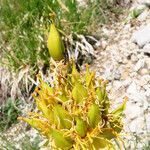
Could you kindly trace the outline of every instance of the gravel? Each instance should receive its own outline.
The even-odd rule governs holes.
[[[99,71],[97,74],[103,78],[109,80],[110,82],[108,89],[110,92],[110,97],[117,106],[121,102],[121,98],[128,95],[129,100],[126,107],[125,116],[126,116],[124,121],[125,123],[124,130],[129,135],[125,138],[126,144],[127,149],[142,149],[146,143],[148,143],[150,128],[150,55],[149,57],[150,49],[150,15],[143,15],[143,19],[141,13],[140,19],[134,20],[129,21],[128,23],[124,23],[124,21],[116,23],[108,27],[103,27],[102,31],[108,34],[109,32],[109,38],[105,47],[105,48],[100,47],[96,52],[97,54],[97,58],[93,64],[92,69]],[[147,12],[143,11],[143,13],[149,14],[150,10],[145,8]],[[139,143],[135,144],[136,142],[136,137],[140,138]],[[132,139],[133,143],[129,140]],[[139,6],[142,3],[138,3]]]

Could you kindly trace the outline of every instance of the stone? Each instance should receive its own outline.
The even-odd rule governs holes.
[[[145,117],[146,119],[146,123],[147,129],[150,133],[150,115],[147,114]]]
[[[134,62],[138,61],[138,59],[136,55],[137,54],[133,54],[132,56],[131,54],[131,60]]]
[[[144,46],[148,43],[150,43],[150,25],[148,25],[144,27],[139,29],[139,30],[134,33],[133,34],[131,38],[131,41],[139,45],[139,47],[143,47]]]
[[[144,59],[140,59],[135,65],[134,69],[136,72],[140,70],[140,69],[144,67],[145,63],[145,60]]]
[[[138,18],[139,21],[144,21],[150,14],[149,10],[146,9],[146,10],[141,13]]]
[[[142,117],[138,117],[140,118],[137,118],[130,123],[129,127],[131,131],[131,132],[142,133],[143,132],[144,122],[144,118]]]
[[[143,69],[142,68],[140,72],[142,76],[143,75],[144,75],[149,73],[148,69],[144,68]]]
[[[132,82],[128,88],[126,92],[127,92],[129,99],[130,99],[134,102],[144,103],[142,102],[146,101],[146,95],[137,88],[139,88],[135,82]]]
[[[147,85],[150,81],[150,75],[146,74],[148,75],[142,75],[144,76],[140,77],[139,84],[141,87]]]
[[[140,3],[146,5],[146,6],[150,6],[150,1],[148,0],[139,0]]]
[[[141,51],[143,51],[145,53],[150,53],[150,43],[149,43],[145,45]]]
[[[126,105],[125,114],[127,118],[127,120],[132,120],[139,117],[143,114],[143,111],[141,107],[134,103],[128,101]]]
[[[115,80],[119,80],[121,78],[121,74],[119,70],[116,70],[114,74],[114,78]]]

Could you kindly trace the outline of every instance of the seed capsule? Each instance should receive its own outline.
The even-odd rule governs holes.
[[[63,59],[64,57],[64,45],[59,33],[56,28],[53,22],[52,22],[50,26],[50,32],[48,36],[48,40],[47,44],[49,52],[51,56],[54,60],[58,60],[59,61]]]
[[[84,121],[80,118],[76,118],[76,124],[75,128],[77,133],[82,137],[85,137],[87,130],[87,126],[85,121]]]
[[[87,91],[83,85],[79,83],[76,83],[76,84],[73,89],[72,92],[73,99],[75,100],[77,104],[82,102],[84,102],[82,101],[86,99],[88,95]]]
[[[101,122],[100,109],[98,105],[96,104],[92,104],[90,108],[89,107],[88,116],[89,125],[93,128],[95,128],[98,124],[99,123]]]

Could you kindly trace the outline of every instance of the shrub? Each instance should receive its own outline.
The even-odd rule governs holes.
[[[78,149],[91,149],[108,148],[115,149],[115,145],[111,142],[115,139],[119,139],[119,134],[122,130],[123,126],[121,119],[126,103],[126,97],[123,103],[119,107],[114,110],[110,110],[110,102],[106,88],[107,82],[101,79],[95,78],[95,73],[90,71],[87,66],[86,73],[77,71],[75,66],[73,62],[71,74],[70,71],[70,65],[63,65],[60,61],[59,65],[55,63],[55,67],[52,74],[52,82],[49,84],[44,82],[38,74],[39,86],[35,90],[33,94],[38,110],[37,112],[31,112],[28,117],[19,117],[19,119],[26,122],[36,129],[49,140],[50,147],[53,148],[69,149],[73,148]]]

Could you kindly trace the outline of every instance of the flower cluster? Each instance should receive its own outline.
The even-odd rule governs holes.
[[[125,98],[124,102],[117,108],[111,112],[110,106],[110,102],[107,91],[106,92],[107,81],[102,80],[95,77],[95,72],[91,72],[87,66],[85,73],[77,71],[74,63],[71,65],[64,65],[60,62],[53,71],[52,76],[52,83],[46,83],[39,75],[38,77],[40,84],[36,88],[33,94],[38,110],[38,112],[31,112],[28,117],[20,117],[18,118],[26,122],[39,131],[43,135],[48,139],[52,149],[54,148],[59,149],[76,149],[78,150],[83,149],[88,149],[92,150],[104,148],[109,149],[116,149],[113,143],[113,139],[118,139],[119,134],[122,130],[123,126],[121,121],[123,112],[125,108],[127,98]]]

